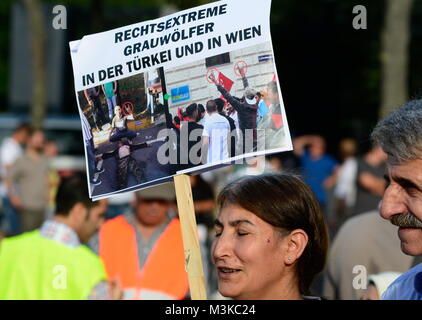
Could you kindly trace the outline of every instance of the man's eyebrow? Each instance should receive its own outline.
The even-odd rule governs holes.
[[[397,183],[404,188],[412,188],[416,189],[421,192],[422,192],[422,188],[419,186],[414,182],[406,178],[402,177],[394,177],[393,175],[392,179]]]

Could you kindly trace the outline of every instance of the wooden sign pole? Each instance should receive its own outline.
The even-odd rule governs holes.
[[[190,293],[192,300],[207,300],[206,294],[205,279],[203,269],[196,221],[190,179],[189,175],[181,174],[174,177],[175,188],[183,241],[185,258],[185,268],[188,274]]]

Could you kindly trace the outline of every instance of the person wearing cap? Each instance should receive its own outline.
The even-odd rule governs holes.
[[[243,153],[251,152],[256,148],[257,134],[256,129],[257,125],[256,121],[257,117],[257,105],[256,92],[254,89],[250,88],[245,74],[244,68],[239,68],[239,71],[242,77],[243,85],[245,90],[243,98],[239,100],[234,97],[221,85],[217,81],[213,73],[210,74],[209,79],[214,82],[218,90],[237,112],[238,114],[239,124],[243,145]],[[247,131],[252,130],[252,133]],[[252,142],[250,140],[252,136]]]
[[[99,235],[99,253],[105,264],[108,280],[118,282],[123,292],[123,299],[184,299],[188,293],[188,280],[184,262],[184,252],[179,219],[175,215],[171,208],[175,196],[174,183],[168,183],[138,191],[137,191],[133,210],[106,222],[100,230]]]

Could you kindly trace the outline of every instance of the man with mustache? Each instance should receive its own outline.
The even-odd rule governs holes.
[[[401,243],[401,249],[406,255],[417,256],[422,254],[422,100],[414,100],[406,103],[400,108],[379,122],[372,133],[372,138],[375,143],[379,144],[387,155],[388,175],[390,182],[384,194],[381,207],[381,216],[399,227],[398,233]],[[390,300],[422,300],[422,264],[419,264],[409,270],[392,283],[383,295],[381,299]]]

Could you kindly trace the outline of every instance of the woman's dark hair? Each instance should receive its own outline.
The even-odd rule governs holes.
[[[308,236],[308,242],[306,248],[297,262],[297,273],[301,294],[309,295],[309,288],[315,276],[323,270],[326,259],[328,244],[328,233],[322,212],[314,195],[308,186],[297,176],[290,174],[266,174],[257,176],[248,176],[228,184],[220,193],[217,199],[219,210],[228,205],[237,205],[253,213],[266,222],[276,228],[289,231],[301,228]]]

